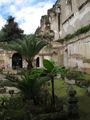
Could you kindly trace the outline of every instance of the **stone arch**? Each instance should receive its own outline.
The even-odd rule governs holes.
[[[12,57],[12,67],[13,69],[22,68],[22,56],[18,53],[14,53]]]

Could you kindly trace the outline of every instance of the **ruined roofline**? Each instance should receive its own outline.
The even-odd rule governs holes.
[[[60,3],[61,0],[57,0],[53,6],[54,9],[55,7],[56,6]]]

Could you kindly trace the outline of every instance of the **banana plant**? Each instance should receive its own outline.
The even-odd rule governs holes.
[[[53,111],[55,108],[55,93],[54,88],[55,90],[54,85],[54,79],[56,75],[57,77],[57,68],[55,64],[53,64],[55,63],[49,60],[45,59],[43,61],[43,65],[47,72],[47,76],[50,78],[52,87],[52,99],[51,104],[52,102]]]

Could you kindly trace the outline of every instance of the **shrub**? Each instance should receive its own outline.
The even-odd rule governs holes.
[[[76,84],[77,85],[81,87],[86,87],[90,86],[90,82],[89,78],[86,77],[89,76],[89,75],[80,71],[74,71],[72,70],[68,72],[67,76],[66,76],[69,80],[74,79]]]
[[[78,29],[75,33],[75,35],[77,35],[85,33],[89,31],[90,29],[90,24],[86,26],[84,26]]]
[[[0,120],[29,120],[25,118],[27,118],[27,113],[23,108],[24,103],[23,102],[21,97],[1,97],[0,100],[1,105],[0,106]]]
[[[66,35],[65,39],[64,37],[65,41],[66,41],[73,38],[75,35],[73,34],[69,34],[67,35]]]
[[[66,77],[70,80],[72,79],[77,80],[83,80],[84,78],[84,74],[80,71],[76,71],[70,70],[72,71],[69,71]]]
[[[33,119],[35,120],[67,120],[67,114],[64,112],[57,112],[55,113],[51,113],[38,115],[38,116]]]
[[[76,81],[76,85],[77,85],[81,87],[89,87],[90,85],[90,80],[86,80],[80,81],[82,80],[78,80]]]
[[[29,120],[31,119],[27,119],[27,115],[25,111],[22,109],[20,110],[10,110],[6,111],[4,118],[6,120]]]

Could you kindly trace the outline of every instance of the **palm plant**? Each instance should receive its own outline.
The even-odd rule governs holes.
[[[44,46],[47,45],[47,42],[46,42],[42,40],[39,40],[41,39],[35,36],[37,35],[28,35],[30,36],[26,36],[22,39],[24,40],[21,40],[13,41],[8,44],[1,45],[1,47],[3,47],[5,49],[15,50],[16,51],[22,55],[27,62],[28,63],[28,67],[30,70],[33,66],[32,67],[32,62],[35,56],[36,55],[37,55]]]
[[[49,82],[49,78],[47,77],[43,77],[44,70],[42,69],[34,69],[34,68],[30,71],[25,71],[21,78],[21,79],[14,78],[16,79],[13,78],[15,77],[8,77],[8,80],[11,81],[12,85],[13,86],[19,89],[24,97],[25,98],[29,100],[32,99],[35,105],[36,103],[37,105],[40,100],[39,98],[40,96],[43,91],[43,87],[42,87],[48,80]]]

